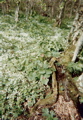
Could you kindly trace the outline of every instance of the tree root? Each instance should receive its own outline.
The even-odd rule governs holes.
[[[41,106],[41,107],[44,106],[53,104],[57,101],[58,93],[57,82],[56,77],[56,73],[57,72],[53,71],[52,76],[52,87],[53,93],[48,97],[47,97],[44,99],[38,101],[31,110],[30,113],[33,114],[38,107]],[[49,66],[53,68],[56,69],[55,64],[54,66],[55,59],[51,59],[49,64],[51,65]]]

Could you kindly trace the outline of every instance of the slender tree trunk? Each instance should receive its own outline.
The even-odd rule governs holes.
[[[26,5],[25,10],[26,18],[26,22],[28,19],[29,12],[28,7],[28,0],[26,0]]]
[[[57,12],[55,11],[57,3],[57,0],[55,1],[56,0],[52,1],[51,13],[51,17],[54,17]],[[55,12],[56,12],[56,13],[55,14]]]
[[[57,26],[59,26],[60,28],[62,21],[62,20],[64,17],[65,8],[66,2],[67,1],[63,0],[60,5],[61,6],[59,15],[57,19]]]
[[[18,3],[15,11],[15,22],[18,22],[19,10],[19,5]]]
[[[2,2],[1,5],[2,9],[2,13],[5,14],[6,12],[6,7],[4,2]]]
[[[78,54],[80,50],[83,45],[83,34],[82,32],[81,36],[78,41],[76,46],[72,60],[74,62],[75,62]]]
[[[70,12],[70,19],[72,17],[74,5],[75,5],[75,1],[72,1],[72,4]]]
[[[8,12],[9,10],[9,1],[7,0],[4,2],[5,1],[1,2],[2,13],[4,14]]]
[[[77,7],[76,17],[75,18],[72,26],[70,32],[68,36],[68,41],[70,42],[74,41],[73,42],[74,45],[76,43],[78,39],[78,35],[81,34],[81,29],[79,28],[82,28],[83,24],[82,26],[83,22],[83,10],[80,8],[82,8],[81,3],[82,5],[82,1],[80,0],[79,0],[78,9]]]
[[[76,46],[75,49],[74,54],[72,60],[74,62],[75,62],[78,54],[83,45],[83,32],[82,31],[83,27],[82,23],[83,25],[83,10],[81,8],[82,6],[81,5],[82,3],[81,2],[83,1],[79,0],[79,2],[77,10],[76,16],[74,20],[73,25],[70,32],[68,37],[68,41],[71,41],[74,46]],[[80,36],[80,37],[79,38],[79,36]]]
[[[26,16],[26,22],[28,19],[28,9],[26,5],[26,9],[25,7],[26,10],[26,14],[25,12]]]
[[[8,13],[9,9],[9,4],[8,0],[6,0],[6,10]]]

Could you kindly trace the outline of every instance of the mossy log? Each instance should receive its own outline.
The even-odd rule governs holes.
[[[76,86],[73,81],[73,79],[67,69],[67,65],[70,61],[71,62],[73,54],[70,54],[70,52],[73,52],[74,48],[73,46],[69,46],[70,47],[66,50],[67,51],[63,53],[60,58],[51,58],[50,62],[49,63],[50,67],[51,67],[57,70],[53,72],[51,78],[52,78],[51,82],[52,80],[52,93],[48,98],[47,96],[43,99],[39,100],[32,108],[30,112],[31,116],[33,116],[38,109],[41,109],[46,106],[56,106],[55,110],[54,110],[61,119],[62,120],[80,120],[80,116],[78,112],[77,107],[79,92]],[[61,106],[59,105],[63,103],[60,103],[60,101],[64,103],[63,104],[62,109],[64,108],[64,112],[65,110],[65,103],[68,107],[68,111],[67,112],[71,110],[73,106],[74,110],[72,113],[71,112],[67,113],[66,117],[65,114],[65,113],[58,114],[59,110],[58,106],[56,105]],[[60,108],[60,112],[62,111]],[[60,115],[63,114],[63,116]],[[72,47],[72,49],[70,48]]]

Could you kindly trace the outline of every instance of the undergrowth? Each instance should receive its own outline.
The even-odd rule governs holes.
[[[67,47],[69,42],[65,39],[67,35],[69,30],[65,29],[62,29],[53,27],[53,21],[49,20],[48,19],[38,15],[33,17],[29,17],[28,21],[24,21],[26,20],[24,18],[20,19],[18,23],[14,23],[14,17],[9,15],[5,15],[0,17],[0,53],[0,77],[1,75],[0,82],[0,100],[1,98],[0,105],[0,118],[9,120],[16,119],[19,115],[24,114],[26,114],[26,108],[25,108],[23,103],[25,102],[28,104],[25,106],[29,107],[33,106],[40,97],[41,100],[44,96],[44,92],[46,88],[49,88],[48,84],[49,78],[52,73],[53,70],[54,72],[54,69],[50,68],[48,61],[47,63],[47,58],[52,57],[59,57],[60,55],[60,50],[64,51]],[[51,117],[51,116],[52,115],[48,116]]]

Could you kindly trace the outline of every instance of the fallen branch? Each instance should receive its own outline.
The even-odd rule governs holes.
[[[40,107],[53,104],[57,101],[58,93],[57,86],[56,73],[57,72],[53,71],[52,76],[52,89],[53,93],[48,97],[47,97],[44,99],[38,101],[31,110],[30,112],[32,115],[39,106],[40,106]],[[52,58],[50,61],[50,67],[54,68],[55,70],[56,68],[54,64],[55,60],[55,59]]]

